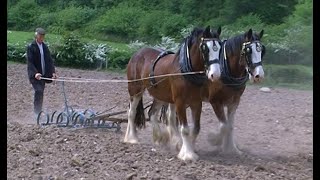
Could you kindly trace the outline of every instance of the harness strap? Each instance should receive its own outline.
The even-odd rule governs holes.
[[[208,61],[208,66],[210,66],[210,65],[215,63],[219,64],[219,60],[217,59],[212,60]]]
[[[150,82],[151,86],[156,86],[156,81],[154,77],[153,79],[154,75],[154,71],[156,63],[163,57],[169,54],[175,54],[174,52],[170,51],[164,51],[160,53],[157,57],[152,63],[149,76],[150,78]]]

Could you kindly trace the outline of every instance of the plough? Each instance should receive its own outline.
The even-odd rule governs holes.
[[[78,111],[74,110],[71,106],[68,106],[66,94],[64,88],[64,81],[62,81],[62,90],[64,97],[65,103],[65,107],[63,112],[54,111],[51,115],[43,111],[40,112],[37,117],[37,124],[43,126],[48,125],[55,124],[59,127],[83,127],[102,128],[106,128],[110,129],[115,128],[118,132],[121,128],[120,124],[124,122],[127,123],[127,119],[113,117],[113,116],[126,113],[126,110],[122,111],[107,113],[107,112],[116,107],[113,107],[100,113],[94,111],[90,109],[87,109],[83,111]],[[150,105],[146,107],[147,109]]]

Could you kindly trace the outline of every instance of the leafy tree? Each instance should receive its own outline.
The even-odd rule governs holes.
[[[56,25],[64,27],[66,30],[71,31],[75,30],[80,28],[91,19],[94,15],[94,10],[86,7],[85,8],[79,7],[71,6],[59,12],[58,15]]]
[[[109,10],[98,19],[97,22],[96,28],[98,32],[101,32],[105,34],[112,34],[117,36],[128,37],[134,37],[136,34],[137,30],[139,27],[139,23],[140,17],[144,16],[144,12],[142,9],[131,7],[126,4],[120,4],[120,5]]]
[[[37,17],[40,12],[40,8],[34,1],[24,0],[20,0],[17,4],[9,9],[8,12],[7,26],[12,29],[17,30],[23,31],[34,30],[34,27],[37,26],[36,21],[35,21]]]

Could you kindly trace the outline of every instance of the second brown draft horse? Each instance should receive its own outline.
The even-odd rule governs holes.
[[[128,90],[130,97],[130,105],[128,113],[128,124],[126,133],[124,138],[124,142],[131,143],[137,143],[136,127],[143,127],[145,124],[145,118],[142,97],[146,88],[149,93],[155,100],[149,111],[150,120],[153,125],[153,131],[158,133],[159,129],[158,120],[155,118],[164,103],[170,103],[173,110],[177,115],[181,129],[182,147],[177,157],[183,160],[195,160],[199,157],[194,151],[192,144],[193,140],[189,135],[196,137],[199,132],[196,128],[190,131],[188,124],[186,113],[186,106],[190,106],[192,113],[192,117],[194,122],[199,124],[202,106],[202,102],[201,91],[203,91],[204,85],[208,80],[213,81],[218,80],[221,75],[219,61],[220,49],[221,49],[219,36],[221,32],[221,27],[216,32],[212,33],[209,26],[205,29],[199,28],[194,28],[190,35],[184,39],[177,53],[173,54],[168,52],[152,48],[142,48],[133,55],[128,64],[127,69],[127,79],[132,82],[128,82]],[[207,73],[178,76],[172,76],[164,78],[155,77],[151,78],[154,76],[184,72],[199,72],[200,70]],[[176,132],[174,124],[173,127],[172,132]],[[176,118],[174,116],[170,116],[171,120]],[[140,80],[148,77],[152,80],[147,79]]]

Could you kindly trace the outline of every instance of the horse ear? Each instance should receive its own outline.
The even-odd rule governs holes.
[[[221,27],[220,25],[217,31],[217,32],[219,35],[220,37],[221,31]]]
[[[246,36],[247,41],[251,41],[252,37],[252,30],[250,27],[249,31],[245,34],[245,38]]]
[[[261,39],[264,33],[264,29],[263,31],[262,29],[259,35],[260,39]]]
[[[211,33],[210,30],[211,32],[210,28],[210,25],[206,27],[204,32],[203,36],[209,37]]]

